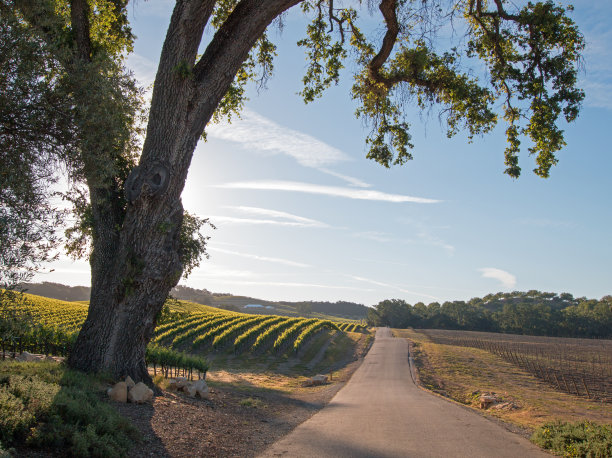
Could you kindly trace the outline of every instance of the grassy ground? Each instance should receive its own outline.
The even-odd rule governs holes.
[[[410,339],[414,344],[414,356],[422,384],[427,388],[438,392],[466,405],[478,409],[480,394],[484,392],[494,392],[517,408],[489,409],[484,413],[531,431],[544,424],[552,421],[575,422],[586,420],[601,423],[612,423],[612,404],[594,401],[560,392],[514,365],[486,351],[472,348],[438,344],[431,342],[427,336],[414,330],[393,330],[396,336]]]
[[[0,455],[8,453],[17,456],[27,455],[25,447],[29,450],[41,449],[71,456],[93,456],[108,457],[123,456],[139,437],[137,430],[111,406],[103,400],[105,396],[104,390],[108,380],[101,376],[93,376],[70,370],[54,361],[24,363],[0,360]]]

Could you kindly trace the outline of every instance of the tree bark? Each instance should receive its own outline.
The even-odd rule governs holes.
[[[154,88],[147,132],[139,165],[131,173],[126,182],[126,195],[129,203],[120,231],[115,230],[112,209],[104,209],[108,196],[100,196],[94,188],[89,196],[98,203],[91,261],[92,275],[92,290],[88,316],[69,358],[69,366],[90,372],[105,371],[118,378],[129,375],[136,381],[152,382],[145,363],[146,346],[153,334],[156,316],[162,308],[169,292],[178,282],[183,270],[180,259],[180,230],[183,214],[181,195],[195,147],[213,113],[257,40],[274,18],[301,0],[242,0],[214,36],[201,59],[196,64],[196,56],[204,28],[209,20],[215,2],[202,0],[179,0],[175,7],[162,51]]]

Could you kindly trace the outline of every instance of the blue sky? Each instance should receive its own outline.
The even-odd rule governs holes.
[[[463,134],[448,140],[435,115],[423,115],[408,106],[414,145],[414,160],[401,167],[387,169],[365,158],[367,129],[353,115],[355,106],[350,97],[350,76],[313,104],[305,105],[297,94],[305,68],[304,52],[294,44],[303,34],[304,24],[298,11],[288,13],[283,33],[271,32],[280,52],[267,91],[251,90],[241,121],[207,127],[208,141],[197,146],[183,197],[186,210],[211,219],[218,229],[210,232],[209,256],[182,285],[273,300],[349,300],[371,305],[387,298],[402,298],[411,303],[466,299],[494,292],[535,289],[597,298],[612,293],[612,184],[612,148],[609,134],[612,124],[612,2],[578,0],[573,15],[585,35],[588,45],[580,78],[587,95],[579,120],[564,127],[568,146],[558,154],[559,162],[546,181],[531,173],[535,163],[526,153],[521,155],[522,177],[515,181],[503,174],[504,127],[469,144]],[[152,82],[172,7],[171,1],[151,0],[131,5],[133,29],[138,38],[128,64],[144,85]],[[87,263],[61,260],[52,266],[56,271],[39,275],[35,279],[83,286],[89,283]]]

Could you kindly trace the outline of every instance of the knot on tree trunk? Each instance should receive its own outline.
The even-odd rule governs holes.
[[[135,167],[130,173],[125,184],[125,190],[127,202],[134,203],[140,197],[157,197],[164,193],[168,187],[171,175],[169,167],[165,162],[157,161],[147,165]]]

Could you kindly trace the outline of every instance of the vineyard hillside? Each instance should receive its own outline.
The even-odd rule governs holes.
[[[156,365],[168,360],[179,361],[173,366],[206,371],[208,367],[203,361],[250,363],[257,360],[273,366],[290,359],[295,363],[315,367],[317,363],[325,360],[328,352],[350,353],[356,342],[365,339],[366,326],[353,321],[338,322],[325,319],[242,313],[215,308],[191,302],[172,299],[167,302],[166,306],[158,318],[158,323],[147,353],[148,364]],[[3,352],[28,351],[32,352],[59,355],[67,354],[87,315],[88,305],[85,301],[69,302],[24,293],[20,303],[2,309],[1,322],[6,324],[0,338]],[[19,322],[28,324],[22,326],[9,326],[12,317],[12,324]],[[201,359],[194,363],[193,357]]]

